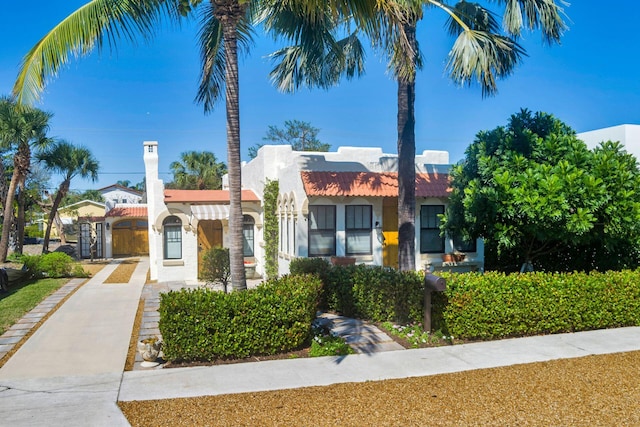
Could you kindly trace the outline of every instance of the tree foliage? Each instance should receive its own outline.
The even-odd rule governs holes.
[[[283,129],[273,125],[269,125],[266,135],[262,138],[269,143],[291,145],[294,151],[311,151],[328,152],[330,148],[330,144],[323,143],[316,137],[320,130],[314,127],[308,122],[296,120],[286,120]],[[248,154],[251,159],[256,158],[258,150],[265,144],[257,144],[248,148]]]
[[[60,140],[46,149],[37,154],[38,159],[44,163],[49,170],[58,174],[62,177],[62,181],[59,186],[52,204],[45,233],[43,247],[43,253],[48,252],[48,247],[52,225],[59,208],[63,199],[69,190],[72,179],[79,176],[84,179],[90,179],[95,182],[98,177],[99,163],[88,148],[81,146],[76,146],[66,141]]]
[[[195,190],[218,190],[222,188],[222,177],[227,171],[227,167],[223,162],[219,162],[214,153],[206,151],[189,151],[181,153],[180,161],[175,161],[170,164],[170,168],[173,174],[173,181],[166,186],[169,188]]]
[[[6,260],[14,214],[14,199],[18,200],[18,207],[17,236],[23,236],[25,204],[24,193],[25,182],[31,163],[32,146],[37,150],[44,148],[52,141],[48,136],[49,124],[52,114],[32,107],[18,104],[13,98],[3,97],[0,101],[0,150],[13,153],[13,170],[4,202],[4,210],[2,226],[2,234],[0,240],[0,261]],[[19,248],[21,248],[22,239],[20,239]]]
[[[267,180],[264,187],[264,229],[263,234],[264,238],[265,258],[265,274],[268,279],[276,278],[278,275],[278,248],[279,244],[278,223],[278,204],[279,180]]]
[[[624,151],[620,143],[607,141],[591,152],[571,128],[550,114],[522,110],[510,118],[506,126],[478,133],[473,144],[466,149],[466,158],[452,169],[452,193],[442,226],[449,234],[467,239],[482,237],[485,241],[488,267],[508,269],[524,263],[532,263],[538,268],[553,270],[583,270],[620,268],[638,265],[640,235],[640,174],[634,157]]]

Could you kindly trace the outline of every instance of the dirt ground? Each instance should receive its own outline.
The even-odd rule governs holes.
[[[119,402],[120,406],[132,426],[458,426],[640,426],[640,382],[638,378],[640,351],[607,355],[595,356],[433,376],[374,382],[345,384],[268,392],[134,402]]]
[[[104,282],[105,283],[128,283],[134,271],[137,266],[139,259],[127,259],[120,262],[120,263]]]

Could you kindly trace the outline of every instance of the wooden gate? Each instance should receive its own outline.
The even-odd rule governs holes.
[[[199,275],[202,268],[202,262],[204,254],[210,248],[217,246],[222,247],[223,245],[223,232],[221,220],[200,220],[198,223],[198,230],[197,234],[198,238],[198,267]]]
[[[146,220],[138,219],[128,219],[114,223],[112,227],[112,249],[114,257],[121,256],[148,255],[149,251],[148,236],[148,224]]]
[[[398,205],[397,198],[383,198],[383,212],[382,231],[384,240],[383,247],[383,265],[389,267],[398,268]]]

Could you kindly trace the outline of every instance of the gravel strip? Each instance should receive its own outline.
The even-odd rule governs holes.
[[[119,402],[120,406],[132,426],[368,426],[636,426],[640,425],[640,351],[554,361],[425,377],[362,383],[353,383],[268,392],[135,402]]]

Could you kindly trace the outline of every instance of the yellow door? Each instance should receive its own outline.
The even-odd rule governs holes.
[[[222,224],[220,220],[201,220],[198,224],[198,271],[200,272],[202,268],[202,262],[204,254],[207,250],[213,247],[223,247],[223,237]]]
[[[383,265],[389,267],[398,268],[398,221],[397,198],[383,198],[383,208],[382,231],[384,239],[383,242]]]

